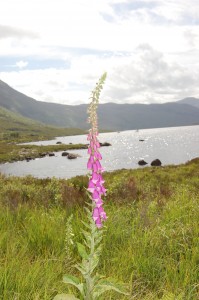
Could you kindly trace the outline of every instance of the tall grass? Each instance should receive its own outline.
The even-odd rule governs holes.
[[[109,191],[106,208],[109,217],[107,223],[107,233],[104,239],[104,246],[98,272],[127,283],[130,291],[130,297],[109,293],[104,299],[135,299],[139,300],[148,299],[198,300],[199,296],[199,192],[198,170],[199,162],[198,160],[186,165],[156,169],[148,168],[141,170],[125,170],[105,174]],[[58,293],[76,292],[61,282],[64,273],[71,273],[75,275],[77,271],[72,267],[72,263],[65,252],[65,233],[67,218],[73,213],[72,223],[76,241],[81,241],[81,236],[79,230],[81,226],[81,220],[85,218],[83,204],[86,199],[83,186],[86,186],[87,177],[77,177],[67,181],[54,179],[43,180],[30,177],[20,178],[0,176],[0,299],[7,300],[50,300]],[[72,258],[74,262],[77,258],[77,250],[73,247]]]

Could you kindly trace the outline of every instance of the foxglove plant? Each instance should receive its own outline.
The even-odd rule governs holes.
[[[62,278],[65,283],[70,284],[77,288],[79,292],[79,298],[77,298],[73,295],[69,294],[61,294],[56,296],[53,300],[99,300],[102,294],[107,291],[112,290],[123,294],[127,294],[123,286],[111,280],[97,274],[95,271],[98,265],[102,248],[102,241],[104,230],[102,227],[102,222],[108,218],[103,208],[103,203],[102,196],[106,194],[106,190],[104,187],[104,181],[102,175],[103,169],[100,162],[102,158],[100,152],[99,153],[100,144],[98,140],[97,109],[100,93],[107,75],[105,72],[97,84],[91,96],[92,100],[88,108],[89,120],[91,127],[87,138],[90,143],[88,149],[88,154],[90,155],[87,166],[91,173],[87,190],[89,191],[88,196],[91,200],[91,204],[88,204],[89,208],[85,207],[88,223],[82,222],[85,228],[81,230],[84,237],[84,243],[77,243],[77,250],[82,260],[75,267],[81,274],[81,278],[70,275],[66,275]],[[69,232],[71,232],[70,228]]]
[[[88,190],[92,196],[92,200],[94,204],[93,215],[93,219],[97,227],[100,228],[102,227],[102,221],[106,220],[107,218],[106,214],[103,208],[103,203],[102,196],[106,194],[106,190],[104,186],[104,181],[102,175],[103,169],[101,165],[100,161],[102,157],[99,151],[100,145],[98,138],[98,131],[97,112],[97,108],[99,101],[99,96],[106,78],[106,73],[104,73],[99,82],[94,90],[91,95],[91,102],[88,108],[88,114],[89,116],[88,121],[91,125],[87,139],[90,143],[88,149],[88,153],[90,156],[87,165],[87,169],[92,171],[92,174],[90,178],[88,186]]]

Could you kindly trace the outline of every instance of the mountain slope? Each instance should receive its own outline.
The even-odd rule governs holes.
[[[99,106],[99,120],[102,128],[104,123],[107,129],[111,128],[115,128],[118,130],[132,129],[141,128],[139,129],[148,128],[156,128],[174,126],[194,125],[199,124],[199,110],[187,104],[166,103],[164,104],[152,104],[148,105],[140,104],[104,104]]]
[[[178,101],[179,104],[186,104],[191,105],[195,107],[199,108],[199,99],[197,98],[192,97],[189,97],[185,98],[181,100]]]
[[[73,112],[69,109],[71,108],[64,105],[37,101],[15,90],[8,85],[2,81],[0,81],[0,106],[12,111],[20,114],[25,117],[33,119],[44,123],[62,127],[74,127],[73,116]],[[67,114],[68,116],[67,122],[65,119]]]
[[[80,134],[84,133],[83,130],[77,129],[58,128],[50,126],[45,125],[36,121],[23,117],[20,115],[16,113],[14,113],[2,107],[0,107],[0,140],[4,139],[7,137],[19,137],[23,138],[25,136],[31,136],[33,139],[33,136],[40,136],[51,137],[65,135],[69,135]]]
[[[99,121],[99,125],[100,129],[113,130],[122,130],[135,129],[176,126],[193,125],[199,124],[199,108],[195,107],[191,105],[177,102],[172,103],[158,104],[151,104],[147,105],[143,104],[117,104],[113,103],[101,104],[98,109]],[[1,106],[11,111],[16,112],[24,116],[44,123],[62,127],[72,127],[85,129],[88,128],[87,119],[87,105],[85,104],[74,106],[43,102],[37,101],[23,94],[16,91],[5,83],[0,80],[0,106]]]

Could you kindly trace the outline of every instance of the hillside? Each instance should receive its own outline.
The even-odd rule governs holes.
[[[56,136],[67,135],[82,134],[84,130],[69,128],[71,129],[63,128],[58,128],[50,126],[48,126],[30,119],[23,117],[17,113],[14,113],[2,107],[0,107],[0,140],[2,140],[8,138],[21,138],[30,136],[32,140],[33,139],[39,137],[52,137]]]
[[[147,105],[143,104],[122,104],[108,103],[99,105],[98,113],[100,129],[111,130],[124,130],[163,127],[194,125],[199,125],[199,108],[193,106],[186,103],[172,102],[173,103],[157,104],[151,104]],[[73,106],[37,101],[15,90],[2,81],[0,81],[0,106],[1,106],[13,112],[16,112],[27,118],[30,118],[43,123],[60,127],[77,128],[88,129],[87,118],[87,105],[85,104]]]
[[[199,99],[197,98],[192,97],[189,97],[185,98],[181,100],[178,101],[178,103],[183,104],[188,104],[193,106],[199,108]]]
[[[20,114],[25,117],[33,119],[44,123],[53,125],[61,127],[75,127],[75,122],[73,122],[73,113],[70,109],[70,105],[69,107],[63,105],[51,103],[41,102],[27,96],[15,90],[8,85],[2,81],[0,81],[0,106],[12,111]],[[65,119],[67,115],[67,121]]]
[[[151,104],[147,105],[143,104],[104,104],[99,106],[99,116],[100,124],[105,124],[107,129],[112,128],[116,128],[117,130],[136,129],[153,128],[170,127],[177,126],[194,125],[199,124],[199,110],[189,105],[185,104],[169,103],[163,104]]]

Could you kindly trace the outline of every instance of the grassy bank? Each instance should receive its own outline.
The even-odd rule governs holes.
[[[0,142],[0,163],[17,161],[21,160],[38,158],[40,157],[44,154],[46,154],[50,152],[65,151],[69,150],[86,149],[88,148],[88,146],[83,144],[70,144],[64,145],[66,144],[50,145],[45,146],[29,145],[18,145],[14,143],[8,143]]]
[[[146,300],[150,299],[197,300],[199,296],[199,223],[198,219],[199,211],[199,159],[195,159],[187,164],[178,166],[170,166],[159,168],[148,168],[136,170],[122,170],[111,173],[105,173],[106,185],[108,189],[108,194],[105,207],[109,218],[106,224],[107,230],[103,243],[103,252],[98,272],[127,283],[130,293],[130,297],[113,294],[107,294],[103,299],[123,300],[128,299]],[[43,179],[8,177],[1,175],[0,180],[0,299],[7,300],[50,300],[58,293],[71,291],[69,287],[62,283],[62,277],[64,273],[78,273],[73,267],[73,262],[77,260],[77,248],[72,248],[72,259],[65,250],[65,235],[67,218],[73,213],[72,221],[74,234],[74,241],[82,241],[79,228],[82,226],[81,221],[85,216],[83,207],[86,200],[84,187],[87,183],[87,177],[81,176],[69,180]]]

